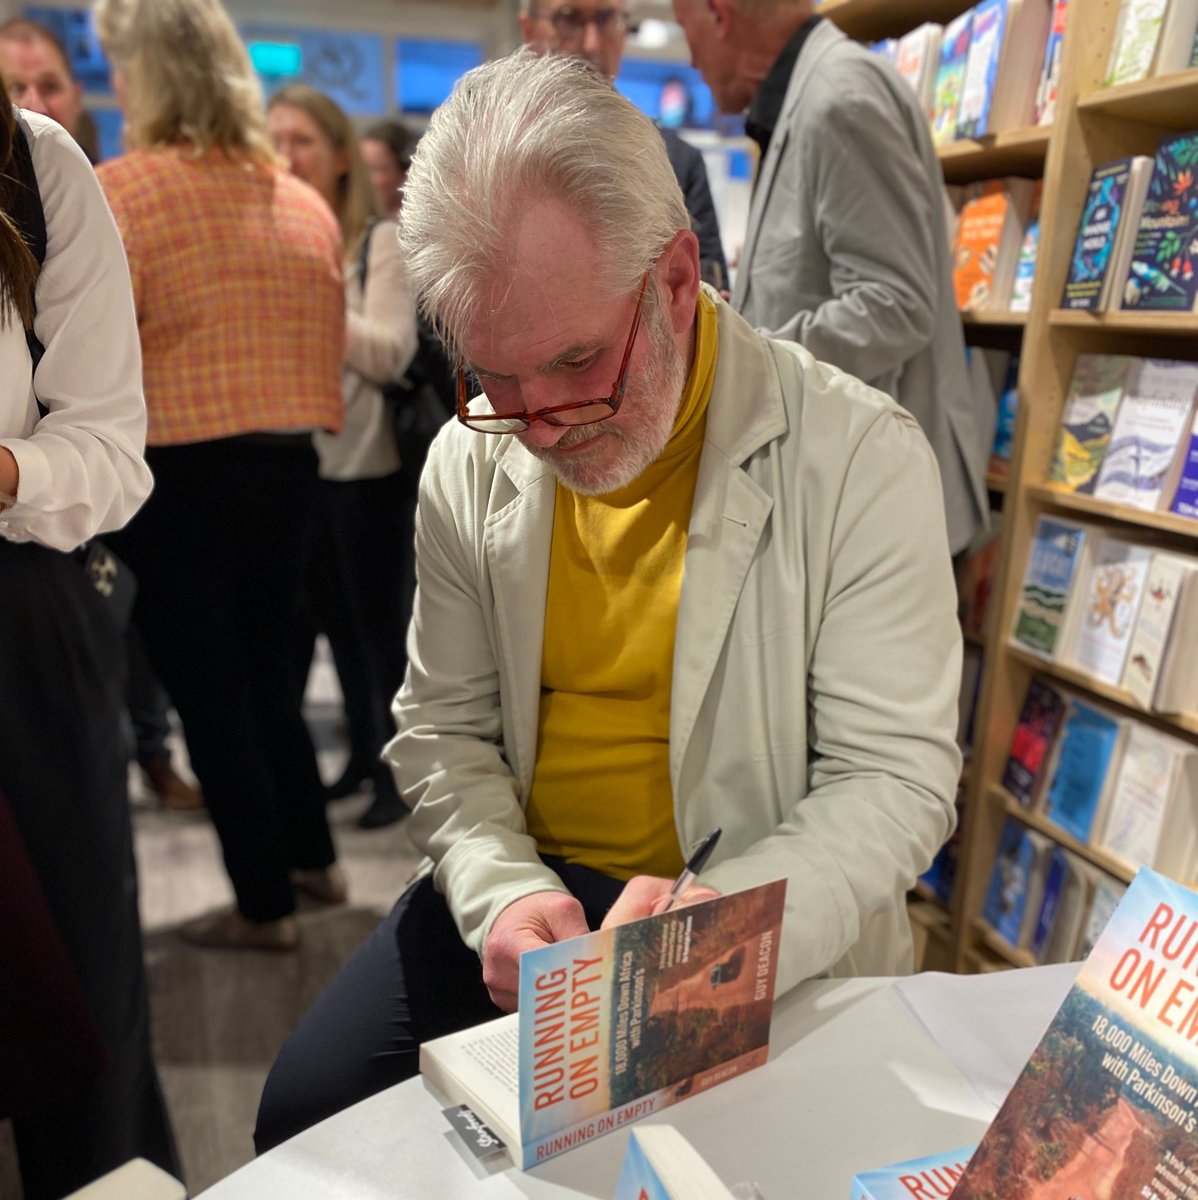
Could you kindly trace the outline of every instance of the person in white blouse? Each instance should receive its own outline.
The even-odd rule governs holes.
[[[149,494],[153,482],[142,458],[146,425],[139,346],[128,270],[117,229],[87,160],[66,132],[50,119],[0,105],[0,192],[5,203],[0,228],[0,560],[4,613],[0,630],[0,795],[45,901],[109,1064],[71,1078],[71,1063],[61,1064],[59,1086],[42,1090],[41,1103],[10,1104],[26,1198],[60,1197],[138,1154],[177,1174],[179,1167],[151,1054],[121,723],[125,650],[118,620],[73,553],[93,536],[122,527]],[[5,975],[37,974],[45,963],[9,961]],[[19,852],[12,843],[0,850],[0,873],[9,869],[4,856]],[[33,1057],[28,1074],[51,1068]],[[43,350],[37,363],[28,328]],[[0,912],[0,928],[18,916]],[[33,1054],[28,1044],[4,1052]]]
[[[267,121],[272,137],[294,173],[322,194],[340,222],[346,258],[347,339],[342,379],[346,405],[344,429],[336,435],[317,431],[313,438],[320,459],[321,501],[317,508],[313,561],[309,581],[314,619],[329,639],[343,693],[350,736],[350,758],[340,778],[328,788],[331,800],[355,794],[366,780],[373,781],[374,800],[358,821],[368,829],[392,824],[406,814],[389,767],[379,760],[380,751],[396,730],[389,710],[406,668],[405,640],[414,590],[414,523],[417,479],[401,464],[383,387],[402,378],[417,350],[416,308],[407,285],[394,218],[381,218],[369,175],[348,116],[328,96],[305,85],[288,85],[271,97]]]

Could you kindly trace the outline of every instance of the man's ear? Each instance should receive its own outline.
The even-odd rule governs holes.
[[[738,14],[735,0],[705,0],[711,14],[717,36],[723,39],[729,37]]]
[[[534,41],[534,22],[532,17],[529,12],[523,11],[518,13],[519,26],[524,45],[532,45]]]
[[[679,231],[666,247],[658,260],[659,279],[664,287],[668,319],[675,334],[680,335],[690,328],[693,321],[700,281],[699,246],[697,237],[690,229]]]

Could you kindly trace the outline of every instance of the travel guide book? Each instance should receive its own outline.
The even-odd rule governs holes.
[[[1178,1200],[1198,1193],[1198,895],[1151,871],[1141,869],[1084,963],[1075,983],[951,1193],[953,1200],[1051,1200],[1148,1197]]]
[[[519,1012],[424,1044],[420,1051],[421,1072],[446,1098],[468,1106],[502,1140],[516,1165],[527,1168],[761,1065],[766,1062],[786,881],[778,881],[526,952],[520,959]]]
[[[854,1177],[851,1200],[931,1200],[952,1195],[952,1187],[962,1176],[975,1147],[967,1146],[962,1148],[909,1161],[875,1170],[860,1173]]]

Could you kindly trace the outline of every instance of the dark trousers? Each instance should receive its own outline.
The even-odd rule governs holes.
[[[143,766],[156,759],[170,758],[167,741],[170,731],[169,707],[170,701],[147,656],[142,638],[135,625],[130,624],[126,634],[128,669],[126,700],[131,727],[131,740],[136,759]]]
[[[290,869],[327,867],[335,858],[313,746],[294,686],[293,654],[302,601],[303,563],[316,486],[316,454],[304,439],[249,437],[147,450],[157,486],[146,504],[112,546],[137,574],[139,589],[133,617],[186,730],[190,759],[222,846],[225,864],[242,914],[256,921],[274,920],[295,910]]]
[[[373,480],[320,481],[313,530],[313,551],[309,566],[309,598],[313,624],[328,637],[343,695],[346,718],[350,734],[350,770],[387,785],[391,779],[390,769],[377,770],[379,751],[396,732],[390,706],[402,682],[406,666],[406,638],[415,587],[414,552],[415,486],[402,470]],[[305,638],[305,652],[310,658],[310,642]]]
[[[268,1077],[259,1110],[254,1142],[259,1154],[346,1107],[417,1074],[420,1043],[501,1016],[483,984],[480,958],[461,941],[446,903],[428,875],[411,886],[381,924],[332,981],[284,1045]],[[590,927],[595,930],[624,887],[623,883],[593,870],[544,858],[582,904]]]
[[[3,614],[0,623],[0,781],[52,917],[110,1058],[102,1076],[62,1099],[13,1120],[26,1200],[55,1200],[139,1154],[177,1175],[181,1174],[152,1058],[121,724],[125,676],[123,637],[78,564],[64,555],[33,545],[16,545],[0,540],[0,577],[3,581]]]

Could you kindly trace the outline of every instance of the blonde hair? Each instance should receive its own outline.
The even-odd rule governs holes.
[[[511,267],[511,232],[529,204],[546,197],[564,203],[585,222],[606,267],[596,285],[612,295],[631,290],[678,232],[690,229],[689,217],[661,135],[654,125],[587,63],[567,54],[540,56],[527,48],[483,65],[462,76],[449,99],[436,110],[414,156],[406,184],[400,239],[408,262],[409,277],[421,305],[448,345],[458,352],[460,333],[485,306],[486,285]]]
[[[281,164],[265,127],[261,90],[245,48],[220,0],[96,0],[95,19],[103,49],[124,78],[128,93],[125,142],[131,150],[188,143],[199,156],[214,148],[245,155],[261,163]]]
[[[369,174],[359,148],[357,135],[349,118],[336,102],[324,93],[304,84],[291,84],[281,88],[269,99],[268,110],[280,104],[286,104],[302,111],[311,118],[336,151],[346,151],[349,169],[338,181],[336,215],[340,224],[343,246],[347,257],[355,257],[369,227],[381,214]]]

